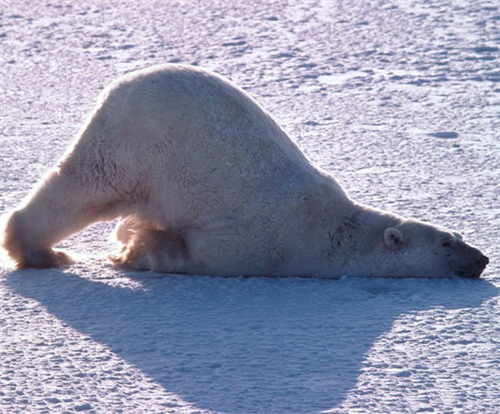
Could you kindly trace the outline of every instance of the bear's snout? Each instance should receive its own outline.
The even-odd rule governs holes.
[[[475,261],[475,264],[478,269],[479,269],[479,273],[477,277],[479,277],[479,276],[488,264],[489,263],[489,259],[487,256],[483,255],[481,255],[481,257]]]
[[[479,256],[475,260],[471,261],[468,265],[460,266],[456,273],[458,276],[473,279],[479,278],[482,273],[489,262],[489,258],[478,251]]]

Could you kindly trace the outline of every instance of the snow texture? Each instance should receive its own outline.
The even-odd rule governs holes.
[[[13,209],[70,144],[103,87],[120,74],[155,64],[177,62],[200,65],[227,76],[250,92],[285,128],[315,164],[333,173],[353,198],[364,203],[459,230],[491,258],[482,280],[296,279],[192,277],[119,272],[106,263],[105,255],[116,246],[108,238],[113,223],[96,224],[60,245],[77,256],[78,264],[62,270],[14,271],[4,256],[0,273],[0,412],[191,413],[443,413],[500,413],[500,254],[498,250],[500,219],[500,7],[497,1],[430,0],[296,1],[201,0],[45,2],[0,0],[0,214]]]

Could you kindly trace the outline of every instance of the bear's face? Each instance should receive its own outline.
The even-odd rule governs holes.
[[[490,260],[477,249],[465,243],[459,233],[452,232],[418,221],[409,220],[403,222],[395,227],[386,228],[383,235],[383,248],[384,264],[392,276],[427,277],[448,277],[457,276],[469,278],[478,278]]]

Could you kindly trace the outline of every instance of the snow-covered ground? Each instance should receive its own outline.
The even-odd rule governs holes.
[[[347,1],[308,0],[259,2],[246,0],[127,0],[59,1],[0,0],[0,214],[14,208],[70,143],[103,87],[120,74],[158,63],[179,62],[204,66],[222,73],[244,87],[276,117],[314,163],[334,174],[355,200],[459,230],[491,258],[482,280],[341,280],[189,277],[117,272],[104,258],[114,245],[108,239],[111,223],[95,225],[62,244],[79,259],[77,264],[64,270],[13,271],[4,257],[0,271],[0,413],[38,412],[291,414],[314,413],[500,413],[500,234],[500,4],[496,1],[431,0]]]

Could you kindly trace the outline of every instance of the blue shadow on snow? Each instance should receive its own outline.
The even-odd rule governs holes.
[[[311,413],[335,408],[356,384],[365,355],[379,337],[389,331],[395,319],[406,313],[440,307],[455,309],[479,307],[485,300],[498,294],[498,289],[488,282],[453,279],[445,280],[419,280],[355,279],[333,280],[286,278],[225,278],[179,276],[147,277],[136,274],[129,275],[142,283],[142,289],[135,290],[110,286],[103,280],[90,280],[66,271],[53,270],[49,271],[15,271],[8,275],[7,282],[17,293],[36,300],[62,321],[108,347],[117,355],[135,366],[166,389],[200,408],[224,413]]]

